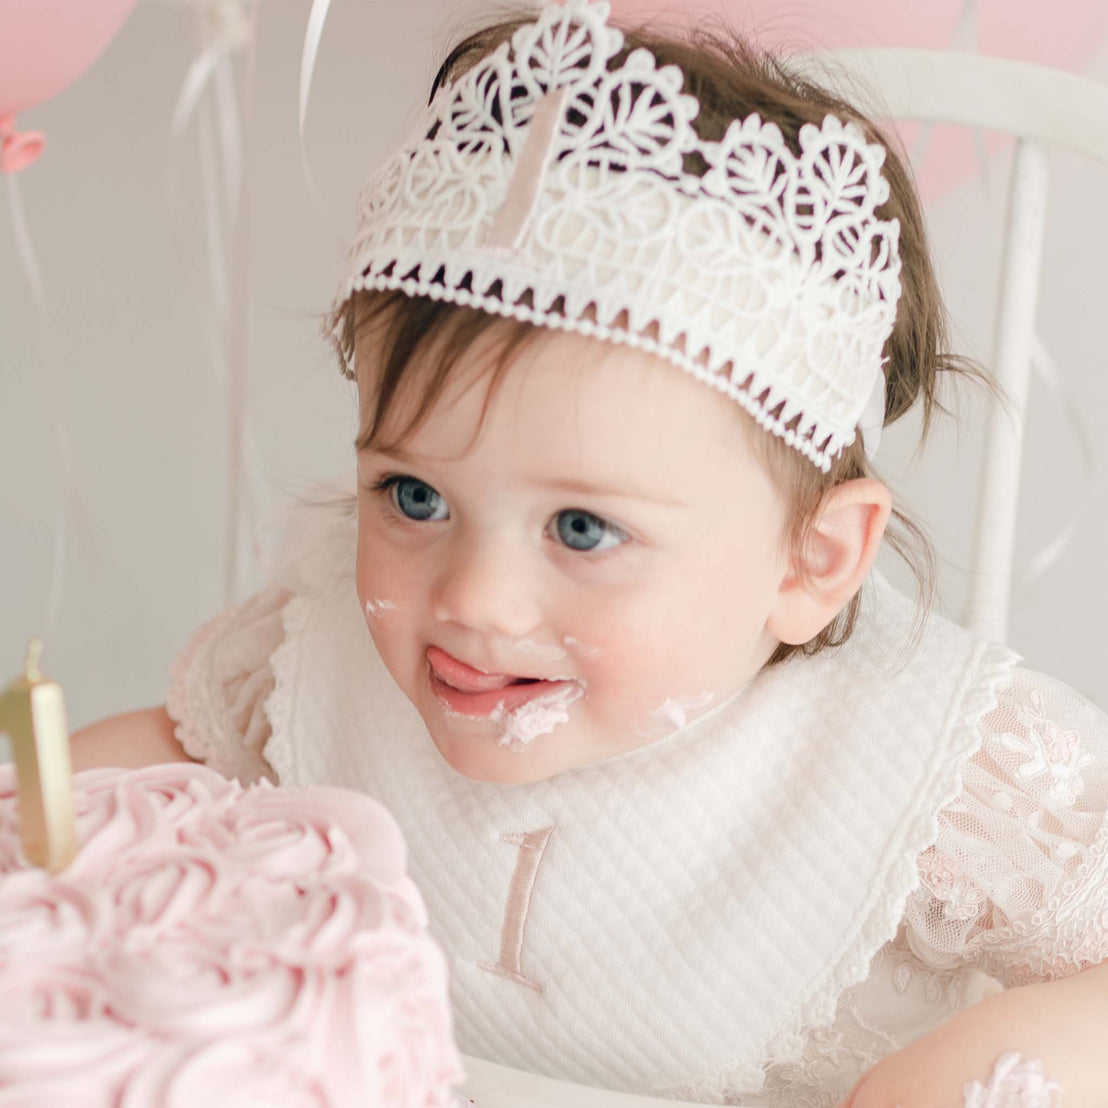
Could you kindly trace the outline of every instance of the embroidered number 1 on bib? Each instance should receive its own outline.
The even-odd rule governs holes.
[[[525,975],[520,964],[528,909],[539,865],[549,839],[555,828],[550,826],[538,830],[501,835],[501,842],[518,845],[520,850],[510,887],[503,928],[499,961],[495,964],[479,964],[479,968],[498,975],[542,993],[542,986]]]

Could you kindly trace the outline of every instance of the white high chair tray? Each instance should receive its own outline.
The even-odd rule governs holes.
[[[472,1098],[475,1108],[663,1108],[717,1108],[697,1103],[637,1095],[584,1086],[515,1069],[467,1055],[461,1055],[467,1078],[461,1090],[462,1104],[468,1108],[467,1101]]]

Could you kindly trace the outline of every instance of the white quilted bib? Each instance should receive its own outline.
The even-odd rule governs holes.
[[[450,959],[457,1040],[462,1052],[567,1080],[629,1091],[720,1101],[760,1091],[764,1066],[796,1060],[810,1031],[831,1023],[840,991],[866,978],[872,957],[896,932],[907,895],[918,883],[915,859],[936,837],[935,812],[960,792],[960,765],[977,747],[975,725],[1020,657],[933,615],[919,648],[903,663],[914,606],[875,573],[865,585],[863,618],[846,646],[765,670],[728,701],[669,737],[632,752],[537,783],[511,786],[470,781],[448,766],[378,658],[359,608],[353,582],[354,524],[343,522],[305,564],[300,595],[285,608],[286,640],[272,659],[278,684],[266,706],[274,728],[264,753],[285,786],[330,782],[364,790],[389,807],[408,838],[411,872],[428,904],[432,932]]]

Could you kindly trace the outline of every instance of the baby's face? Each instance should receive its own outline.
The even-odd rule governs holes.
[[[389,672],[420,713],[436,747],[452,768],[474,780],[508,783],[532,782],[655,742],[738,691],[760,668],[779,643],[768,625],[789,560],[780,548],[786,507],[747,444],[738,405],[658,357],[582,336],[551,331],[520,352],[493,398],[480,435],[472,442],[487,389],[487,352],[480,346],[468,352],[430,417],[393,455],[367,450],[359,455],[358,593],[372,638]]]

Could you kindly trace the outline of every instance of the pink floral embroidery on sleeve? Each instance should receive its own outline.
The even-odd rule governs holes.
[[[1026,669],[1016,669],[1010,685],[998,691],[996,707],[980,719],[980,748],[962,766],[962,791],[937,813],[937,839],[916,858],[921,883],[907,900],[904,917],[906,946],[930,970],[972,964],[1008,987],[1068,977],[1108,958],[1108,716],[1096,705],[1063,682]]]
[[[1059,806],[1072,806],[1085,791],[1085,784],[1080,772],[1095,761],[1093,753],[1085,751],[1078,730],[1064,728],[1044,714],[1042,690],[1031,689],[1027,702],[1014,701],[1014,713],[1025,730],[1022,736],[1007,730],[998,732],[995,737],[1005,748],[1025,757],[1017,772],[1023,780],[1045,773],[1050,775],[1048,791],[1050,801]]]

